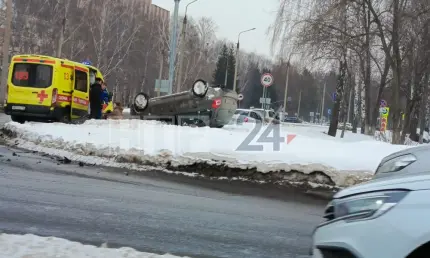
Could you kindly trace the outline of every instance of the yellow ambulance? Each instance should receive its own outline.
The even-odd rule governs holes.
[[[12,121],[23,123],[26,121],[54,121],[68,123],[76,119],[88,117],[89,111],[89,93],[90,85],[95,82],[95,78],[104,78],[99,69],[89,65],[68,60],[48,56],[36,55],[17,55],[12,58],[9,69],[5,104],[4,107],[5,113],[11,116]],[[109,94],[109,104],[104,108],[103,113],[107,113],[112,112],[113,108],[112,99],[112,94]]]

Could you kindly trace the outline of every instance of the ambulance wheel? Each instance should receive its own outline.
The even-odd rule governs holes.
[[[25,119],[24,118],[20,116],[12,115],[11,118],[12,121],[15,122],[23,124],[25,123]]]
[[[68,114],[63,114],[58,120],[58,122],[67,124],[71,122],[70,115]]]

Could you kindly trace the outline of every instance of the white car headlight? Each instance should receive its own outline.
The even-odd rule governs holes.
[[[408,166],[417,160],[417,159],[414,155],[410,154],[406,154],[392,159],[387,161],[384,163],[380,164],[375,174],[382,173],[396,172]]]
[[[408,191],[399,190],[401,191],[391,191],[377,192],[355,196],[349,198],[343,199],[339,199],[333,200],[332,204],[334,211],[334,219],[338,220],[339,219],[353,221],[358,220],[369,219],[373,219],[378,217],[385,213],[391,209],[399,203],[408,193]]]

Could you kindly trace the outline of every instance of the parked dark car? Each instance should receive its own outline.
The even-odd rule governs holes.
[[[285,117],[284,120],[284,122],[291,123],[302,123],[302,120],[297,117]]]
[[[135,98],[133,106],[134,112],[140,115],[141,119],[150,120],[158,120],[177,125],[184,125],[207,126],[221,128],[230,122],[237,108],[238,94],[232,90],[226,89],[223,85],[211,86],[204,80],[197,80],[193,85],[191,90],[182,92],[159,97],[149,98],[143,93],[139,93]]]

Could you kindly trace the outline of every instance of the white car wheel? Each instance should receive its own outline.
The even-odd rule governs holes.
[[[205,96],[208,90],[208,85],[206,81],[202,80],[198,79],[200,80],[195,81],[193,85],[192,90],[193,94],[198,97],[202,97],[201,98]]]
[[[137,113],[143,112],[148,106],[148,96],[144,93],[138,93],[134,99],[134,108]]]

